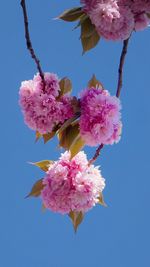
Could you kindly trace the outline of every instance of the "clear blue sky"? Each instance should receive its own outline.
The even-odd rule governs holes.
[[[34,182],[44,174],[39,170],[27,164],[28,161],[36,161],[44,159],[57,159],[61,152],[57,148],[57,140],[46,145],[41,142],[34,144],[34,133],[24,125],[23,118],[18,105],[18,92],[21,81],[31,79],[36,72],[36,68],[27,51],[25,45],[22,12],[18,0],[13,1],[2,1],[0,13],[0,40],[1,112],[1,157],[0,230],[0,267],[7,267],[88,267],[133,267],[150,266],[149,242],[150,238],[150,209],[149,205],[150,187],[150,161],[149,157],[150,141],[150,69],[149,65],[150,59],[150,29],[133,35],[130,45],[125,67],[123,92],[121,96],[123,108],[123,133],[121,141],[118,145],[105,147],[97,163],[101,166],[103,175],[106,179],[107,186],[104,193],[108,208],[97,207],[88,213],[76,236],[68,217],[48,212],[42,213],[41,208],[41,203],[39,199],[24,199]],[[74,94],[78,95],[94,72],[109,91],[115,95],[117,78],[117,68],[122,44],[103,41],[93,50],[84,56],[81,56],[81,46],[79,40],[79,30],[71,32],[74,25],[52,20],[67,7],[79,6],[79,1],[41,0],[27,1],[30,20],[30,29],[34,47],[41,61],[44,71],[56,72],[61,77],[67,76],[72,79],[74,87]],[[95,150],[87,149],[90,158]]]

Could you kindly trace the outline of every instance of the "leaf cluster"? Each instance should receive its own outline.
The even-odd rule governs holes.
[[[77,7],[75,8],[69,9],[63,12],[58,18],[67,22],[74,22],[78,21],[78,24],[76,25],[75,29],[79,27],[81,28],[81,31],[80,38],[83,50],[83,54],[88,51],[95,47],[98,43],[100,39],[100,36],[97,32],[97,31],[95,27],[92,23],[90,17],[86,14],[82,8],[83,7]]]

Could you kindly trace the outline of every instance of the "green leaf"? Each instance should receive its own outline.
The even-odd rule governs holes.
[[[89,18],[87,14],[85,12],[80,18],[78,23],[74,28],[74,30],[81,26],[82,23],[88,18]]]
[[[88,83],[88,88],[92,88],[92,87],[96,88],[103,89],[103,87],[102,83],[98,80],[97,79],[95,75],[93,75],[91,79]]]
[[[37,181],[33,186],[30,193],[28,194],[26,198],[28,197],[32,197],[30,196],[35,197],[36,197],[40,196],[41,192],[43,189],[44,188],[43,179],[41,179]]]
[[[43,134],[44,144],[45,144],[51,139],[55,136],[56,132],[57,131],[52,131],[51,133]]]
[[[85,144],[84,140],[83,140],[80,135],[79,133],[73,141],[69,149],[69,150],[71,154],[71,159],[77,154],[79,153],[84,146]]]
[[[59,94],[59,98],[60,97],[67,93],[71,92],[72,88],[72,84],[71,80],[70,80],[66,77],[64,77],[64,78],[60,80],[59,85],[61,90]]]
[[[35,142],[36,142],[41,138],[43,137],[44,143],[46,143],[55,136],[57,130],[58,129],[54,130],[50,133],[42,134],[37,131],[36,132],[36,138]]]
[[[71,218],[75,232],[76,232],[79,226],[83,220],[84,216],[83,212],[79,211],[81,212],[72,211],[69,213],[69,217]]]
[[[70,125],[62,131],[59,134],[58,132],[59,146],[65,148],[63,149],[69,150],[69,149],[71,145],[74,141],[74,139],[78,136],[79,132],[79,125],[77,124],[73,125]]]
[[[47,160],[43,160],[43,161],[32,163],[31,161],[30,164],[31,164],[38,167],[42,170],[46,172],[47,172],[50,166],[51,165],[55,162],[53,161]]]
[[[85,14],[81,7],[77,7],[75,8],[74,8],[64,11],[58,18],[63,20],[66,21],[71,22],[79,20],[82,15]]]
[[[106,207],[107,207],[106,202],[105,204],[104,198],[102,192],[101,192],[98,199],[100,201],[98,203],[103,206]]]
[[[36,132],[36,138],[35,142],[36,142],[42,137],[42,133],[41,135],[37,130]]]
[[[97,32],[96,29],[91,35],[87,37],[82,37],[81,35],[81,39],[83,50],[83,54],[88,51],[95,47],[98,43],[100,39],[100,37]]]
[[[69,126],[73,124],[72,123],[78,119],[80,115],[78,114],[73,117],[67,120],[60,128],[57,132],[59,134],[63,131]]]
[[[81,38],[87,38],[91,36],[95,31],[95,27],[92,23],[89,17],[86,17],[86,19],[81,20]]]

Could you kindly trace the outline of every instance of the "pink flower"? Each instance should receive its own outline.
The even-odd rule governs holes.
[[[131,34],[133,30],[142,30],[150,25],[150,20],[146,14],[150,14],[150,0],[92,0],[94,1],[86,0],[80,0],[83,5],[83,10],[87,13],[90,18],[92,23],[94,24],[99,35],[109,40],[124,40],[128,38]]]
[[[117,97],[109,95],[108,91],[96,88],[90,88],[92,89],[87,89],[82,92],[81,97],[81,106],[80,129],[80,133],[86,144],[90,146],[95,146],[99,144],[111,144],[119,142],[121,131],[122,125],[120,121],[121,116],[120,111],[121,108],[119,99]]]
[[[56,119],[57,123],[58,125],[58,123],[63,124],[65,120],[66,120],[72,117],[74,113],[73,110],[73,108],[71,104],[72,97],[67,94],[63,96],[59,99],[60,100],[56,102],[57,108],[58,110],[56,115],[57,115]]]
[[[134,29],[137,31],[142,30],[149,26],[150,24],[150,20],[147,15],[149,12],[150,14],[150,1],[148,0],[119,0],[119,5],[126,6],[132,11],[134,18],[134,24],[135,22]]]
[[[41,197],[44,205],[47,209],[63,214],[67,214],[72,211],[79,211],[86,212],[98,203],[98,199],[105,186],[105,181],[102,177],[99,169],[92,164],[89,168],[87,158],[84,152],[80,152],[70,161],[70,152],[65,152],[58,161],[51,165],[44,179],[43,183],[45,186],[41,193]]]
[[[123,40],[127,39],[130,35],[134,28],[134,19],[133,14],[129,8],[125,6],[119,6],[117,1],[113,0],[106,0],[104,1],[99,1],[99,2],[90,12],[89,10],[89,15],[93,24],[94,24],[100,36],[104,37],[105,39],[112,40]]]
[[[86,12],[88,12],[92,10],[96,5],[99,1],[100,0],[81,0],[81,4],[83,4],[83,10]]]
[[[135,29],[136,31],[143,30],[149,26],[150,24],[150,18],[148,18],[147,14],[143,13],[144,14],[139,14],[135,15]]]
[[[139,14],[143,12],[148,12],[146,13],[150,12],[150,1],[148,0],[130,0],[130,1],[128,0],[129,2],[130,7],[135,14],[139,13]]]
[[[136,31],[145,29],[147,27],[150,25],[150,20],[147,15],[147,13],[150,13],[150,1],[148,0],[135,0],[131,2],[131,9],[134,14],[135,22],[135,29]]]
[[[59,94],[60,89],[59,84],[59,80],[57,75],[52,73],[46,73],[48,72],[44,73],[44,78],[46,83],[46,87],[45,90],[48,95],[54,95],[52,96],[57,97]],[[43,89],[43,85],[41,81],[41,78],[39,74],[38,74],[36,75],[35,75],[33,79],[36,89],[38,88],[41,92]]]
[[[56,125],[61,124],[67,119],[69,119],[73,114],[73,110],[71,106],[71,97],[68,95],[66,95],[57,100],[58,95],[60,90],[58,77],[54,74],[49,73],[45,73],[44,77],[46,82],[45,90],[43,90],[43,85],[41,81],[41,78],[38,73],[32,80],[22,82],[19,94],[20,98],[19,100],[24,116],[25,123],[32,129],[41,133],[44,134],[52,131]]]

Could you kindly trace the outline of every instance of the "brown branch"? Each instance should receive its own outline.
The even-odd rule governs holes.
[[[121,53],[119,66],[118,71],[118,82],[117,86],[116,97],[120,97],[121,90],[123,85],[123,69],[125,61],[125,59],[127,52],[129,42],[130,36],[128,39],[124,40],[123,45],[122,51]],[[100,154],[102,149],[103,149],[104,145],[102,143],[97,149],[93,157],[89,162],[89,165],[93,164],[96,161]]]
[[[117,86],[116,97],[118,97],[119,99],[121,91],[123,84],[123,69],[125,61],[126,53],[127,55],[127,50],[129,42],[130,37],[123,42],[123,46],[121,55],[120,60],[118,72],[118,84]]]
[[[28,22],[28,18],[26,6],[25,0],[21,0],[21,2],[20,2],[23,12],[24,21],[25,35],[26,42],[27,48],[29,51],[31,55],[31,56],[35,62],[37,69],[39,73],[44,86],[45,89],[45,85],[44,74],[41,67],[40,62],[40,61],[37,57],[34,51],[30,37],[29,29],[28,24],[29,24]]]
[[[93,157],[89,162],[89,165],[93,164],[97,159],[99,157],[100,153],[104,146],[102,143],[97,149]]]

